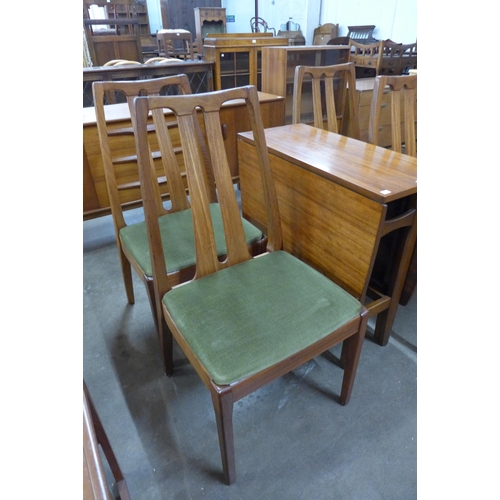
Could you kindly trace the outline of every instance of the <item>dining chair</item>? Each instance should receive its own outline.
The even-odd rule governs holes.
[[[325,113],[326,115],[326,129],[331,132],[339,133],[356,139],[360,139],[358,112],[356,104],[356,93],[348,89],[355,89],[355,65],[350,62],[328,66],[304,66],[300,65],[295,68],[293,94],[292,123],[296,124],[302,121],[309,121],[310,113],[304,113],[302,102],[304,101],[306,93],[304,91],[305,83],[311,82],[312,90],[312,116],[315,127],[325,129]]]
[[[168,57],[174,57],[178,59],[195,59],[193,48],[192,34],[188,30],[180,29],[163,29],[157,31],[156,36],[159,56]]]
[[[83,381],[83,494],[84,500],[113,500],[114,497],[111,492],[111,485],[107,478],[106,472],[101,455],[102,449],[102,457],[106,459],[113,478],[115,482],[121,500],[130,500],[130,497],[127,484],[107,435],[100,419],[85,381]]]
[[[188,77],[184,74],[146,80],[127,81],[93,82],[93,93],[101,154],[124,284],[129,305],[135,303],[132,275],[132,267],[145,285],[162,352],[163,341],[158,324],[158,314],[162,313],[156,309],[155,286],[147,238],[147,230],[145,221],[127,224],[124,214],[127,193],[133,188],[139,189],[139,183],[130,183],[130,176],[137,178],[137,156],[135,147],[131,151],[120,149],[124,136],[133,134],[133,127],[125,128],[106,119],[105,95],[110,92],[120,92],[126,97],[133,122],[132,99],[140,94],[158,95],[162,92],[191,93]],[[195,251],[190,204],[186,187],[184,167],[184,153],[178,141],[177,121],[166,122],[162,110],[156,110],[152,115],[148,127],[152,154],[150,167],[154,173],[157,211],[167,262],[169,285],[174,286],[191,279],[195,274]],[[199,147],[203,150],[205,187],[212,203],[211,209],[216,229],[217,253],[222,258],[226,253],[226,246],[222,230],[222,221],[209,158],[205,148],[203,133],[196,119],[193,131],[198,139]],[[261,253],[265,248],[266,235],[244,219],[245,237],[252,254]],[[164,200],[168,195],[170,207],[165,207]]]
[[[351,395],[366,327],[367,311],[355,298],[305,263],[288,253],[284,252],[278,205],[272,177],[256,87],[245,86],[232,89],[183,96],[137,97],[134,102],[135,125],[140,174],[158,308],[163,310],[162,324],[170,367],[169,373],[173,372],[172,342],[174,338],[210,392],[216,418],[225,481],[230,485],[235,479],[236,473],[232,415],[235,402],[291,371],[342,341],[341,364],[344,370],[340,399],[341,404],[347,404]],[[168,265],[162,257],[164,251],[156,209],[155,194],[155,180],[150,167],[151,156],[147,138],[148,114],[166,108],[177,116],[181,141],[186,155],[186,170],[191,199],[196,248],[196,274],[193,280],[173,288],[168,280]],[[245,101],[258,152],[255,168],[260,171],[267,215],[267,252],[254,258],[249,254],[223,142],[219,113],[224,102],[236,99]],[[214,224],[211,215],[210,198],[205,187],[202,156],[195,140],[196,121],[192,111],[197,107],[202,110],[227,243],[227,258],[222,261],[215,252]]]
[[[375,77],[368,133],[368,142],[375,145],[379,144],[379,137],[387,126],[391,127],[391,150],[401,152],[417,158],[416,106],[417,94],[417,75],[384,75]],[[415,234],[412,244],[413,248],[407,274],[396,278],[394,286],[402,289],[399,304],[406,305],[412,296],[417,285],[417,247]],[[378,257],[381,267],[385,265],[382,261],[393,258],[392,248],[395,240],[398,236],[394,234],[381,241]],[[386,105],[383,101],[384,96],[388,91],[391,95],[390,116],[389,124],[385,121],[383,113]],[[374,276],[373,289],[383,288],[385,284],[376,282],[376,276]]]
[[[392,143],[391,149],[398,152],[403,152],[411,156],[417,157],[416,138],[416,115],[417,81],[417,75],[400,75],[396,76],[384,75],[375,78],[368,133],[368,140],[371,144],[378,145],[379,136],[383,129],[384,124],[380,122],[384,106],[382,102],[385,91],[389,91],[391,95],[391,120],[390,120]]]

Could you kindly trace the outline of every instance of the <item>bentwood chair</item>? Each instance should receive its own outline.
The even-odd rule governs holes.
[[[306,120],[310,114],[304,112],[302,103],[305,95],[304,88],[306,83],[312,85],[312,104],[314,127],[325,129],[325,113],[326,115],[326,129],[331,132],[339,133],[356,139],[360,138],[358,114],[355,98],[355,92],[348,89],[355,89],[355,67],[352,62],[327,66],[297,66],[295,69],[293,95],[292,123],[299,123]]]
[[[156,329],[160,335],[157,315],[162,313],[156,309],[155,286],[147,238],[147,230],[145,221],[127,225],[124,214],[128,193],[139,184],[130,182],[131,177],[138,178],[136,149],[124,151],[122,145],[124,135],[133,135],[133,128],[124,129],[122,124],[117,125],[106,119],[104,101],[106,93],[118,91],[125,95],[131,110],[133,98],[139,95],[158,95],[162,92],[174,92],[178,94],[190,94],[191,90],[186,74],[146,80],[127,81],[93,82],[93,92],[101,152],[117,245],[128,303],[135,302],[131,268],[135,270],[145,285]],[[155,110],[148,126],[152,154],[150,167],[153,173],[157,206],[156,210],[167,261],[169,287],[193,279],[195,272],[195,249],[190,204],[186,187],[184,167],[184,153],[179,143],[177,123],[174,119],[166,123],[164,113],[160,110]],[[211,200],[211,211],[215,226],[218,257],[226,255],[226,246],[222,229],[222,221],[208,155],[203,152],[205,188]],[[252,254],[259,254],[265,247],[265,235],[247,221],[243,221],[246,239]],[[193,131],[198,140],[199,147],[205,150],[203,134],[199,124],[195,119]],[[168,195],[171,207],[165,208],[163,200]],[[162,339],[159,335],[160,347],[163,353]]]
[[[165,97],[137,97],[134,103],[137,146],[144,203],[158,308],[163,310],[163,328],[168,341],[169,374],[173,371],[172,335],[210,392],[216,417],[224,475],[228,485],[235,480],[235,458],[232,417],[235,402],[343,341],[341,365],[345,369],[339,403],[346,404],[350,399],[366,326],[366,311],[358,301],[324,276],[282,249],[282,236],[276,194],[271,174],[257,91],[253,85],[237,88],[201,94]],[[191,196],[196,248],[196,275],[193,280],[173,289],[168,281],[168,259],[166,266],[155,202],[155,181],[150,168],[151,159],[147,138],[148,114],[167,107],[177,116],[182,146],[185,150],[187,179]],[[267,252],[254,258],[249,254],[223,142],[219,113],[223,103],[235,99],[244,99],[257,145],[259,160],[254,167],[260,170],[268,220]],[[203,160],[195,140],[195,120],[192,113],[196,106],[202,110],[222,215],[228,250],[227,258],[221,262],[215,251],[215,240],[210,201],[203,178]]]

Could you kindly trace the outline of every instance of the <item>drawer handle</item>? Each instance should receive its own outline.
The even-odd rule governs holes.
[[[382,103],[381,106],[381,108],[386,108],[387,107],[387,103]]]

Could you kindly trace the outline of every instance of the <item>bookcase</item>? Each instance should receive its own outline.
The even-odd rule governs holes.
[[[262,70],[261,59],[261,52],[265,47],[278,46],[288,46],[288,39],[284,37],[274,37],[267,33],[250,33],[237,35],[220,37],[215,35],[207,36],[204,41],[204,50],[205,60],[214,63],[214,90],[218,90],[251,84],[256,86],[261,91]]]

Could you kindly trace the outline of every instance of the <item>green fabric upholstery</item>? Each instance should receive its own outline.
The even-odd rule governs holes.
[[[276,251],[229,268],[171,290],[164,296],[163,301],[179,330],[216,383],[222,385],[228,384],[256,373],[281,361],[331,333],[360,313],[363,307],[357,300],[321,274],[286,252]]]
[[[169,214],[159,218],[159,223],[166,260],[167,273],[174,272],[195,265],[195,253],[194,236],[191,209]],[[147,234],[146,223],[142,222],[125,227],[120,230],[120,236],[122,243],[129,251],[143,270],[146,276],[152,276],[152,271]],[[219,203],[212,203],[210,207],[218,255],[225,255],[227,251]],[[258,241],[264,236],[261,231],[244,219],[242,219],[248,245]]]

